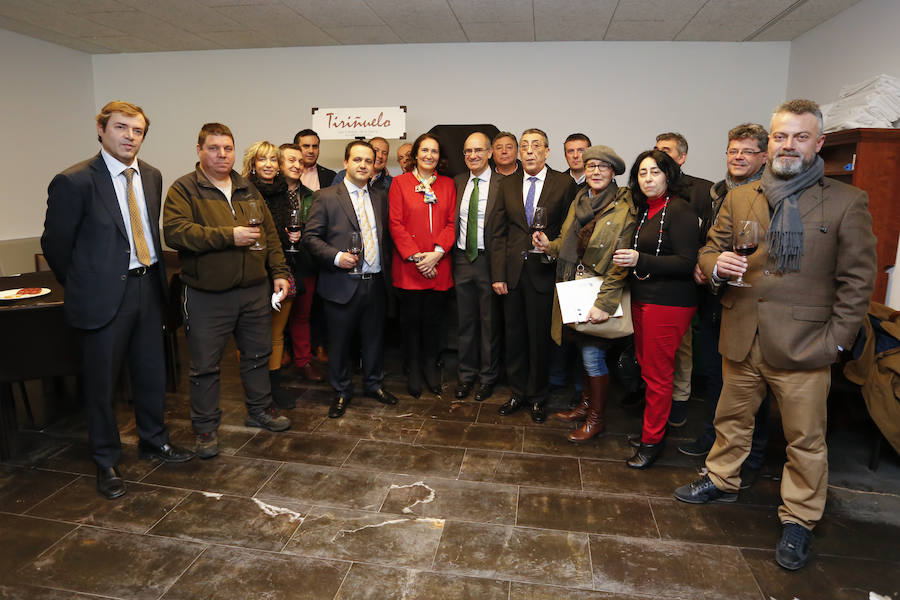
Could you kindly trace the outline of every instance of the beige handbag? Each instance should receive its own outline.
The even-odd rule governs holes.
[[[586,322],[568,323],[567,325],[576,331],[583,334],[608,339],[616,339],[628,336],[633,334],[633,325],[631,315],[630,289],[626,286],[623,290],[620,302],[623,314],[617,317],[612,317],[601,323],[590,323]],[[576,273],[576,279],[584,277],[584,267],[580,264]]]

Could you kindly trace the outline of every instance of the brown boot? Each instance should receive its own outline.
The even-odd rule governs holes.
[[[605,408],[607,392],[609,380],[609,375],[590,377],[590,402],[589,411],[584,424],[567,436],[570,442],[583,442],[591,439],[597,435],[605,431]]]
[[[571,422],[585,419],[588,414],[589,410],[591,396],[590,395],[590,379],[587,374],[583,372],[583,388],[580,403],[572,409],[567,411],[563,411],[555,413],[555,418],[562,421]]]

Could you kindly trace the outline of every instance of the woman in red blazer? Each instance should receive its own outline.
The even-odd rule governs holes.
[[[441,152],[438,138],[427,133],[418,137],[413,144],[411,159],[415,165],[412,171],[393,178],[389,194],[390,230],[394,245],[392,268],[393,285],[398,289],[400,316],[403,329],[404,347],[409,373],[407,388],[410,395],[417,398],[421,395],[423,378],[429,390],[436,394],[441,393],[441,376],[437,366],[442,325],[445,312],[447,291],[453,285],[450,252],[455,241],[455,187],[453,180],[436,173]]]

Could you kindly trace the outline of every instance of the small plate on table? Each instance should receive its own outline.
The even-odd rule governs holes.
[[[30,288],[14,288],[0,291],[0,300],[14,300],[25,299],[43,296],[51,292],[50,288],[43,288],[34,287]]]

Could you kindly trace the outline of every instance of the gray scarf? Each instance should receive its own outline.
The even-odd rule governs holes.
[[[767,165],[761,179],[761,186],[772,212],[770,227],[766,235],[769,246],[769,255],[776,260],[776,267],[781,273],[797,272],[800,267],[800,260],[803,253],[803,230],[802,217],[799,212],[797,201],[802,192],[824,177],[824,162],[821,157],[817,156],[809,168],[788,179],[781,179],[773,174],[769,165]]]
[[[587,185],[579,191],[573,201],[575,207],[574,220],[568,229],[564,232],[557,265],[557,281],[568,281],[574,278],[575,269],[580,260],[577,249],[579,231],[593,219],[610,201],[614,200],[618,192],[618,186],[614,180],[596,196],[590,196],[590,189]]]
[[[743,185],[759,180],[762,176],[764,168],[760,168],[757,172],[751,175],[745,179],[740,181],[736,181],[732,178],[730,174],[726,172],[725,181],[726,186],[728,191],[740,185]]]

